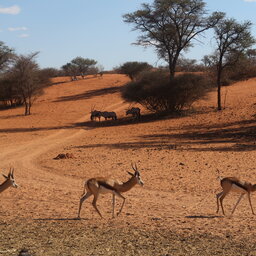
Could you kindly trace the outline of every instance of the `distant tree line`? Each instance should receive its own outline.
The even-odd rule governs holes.
[[[221,12],[208,13],[204,0],[152,0],[152,4],[146,3],[142,4],[140,9],[134,12],[125,14],[123,18],[124,22],[132,25],[134,30],[139,31],[139,36],[135,44],[145,47],[152,46],[159,58],[166,62],[166,66],[155,68],[145,62],[132,61],[126,62],[115,68],[115,72],[126,74],[131,80],[122,91],[123,98],[130,102],[138,102],[154,112],[169,112],[178,111],[190,106],[197,99],[213,88],[217,88],[217,109],[222,110],[221,88],[234,81],[256,76],[256,49],[254,49],[255,39],[251,33],[252,23],[249,21],[239,22],[232,18],[227,18],[225,13]],[[54,68],[40,69],[35,59],[38,53],[34,53],[27,55],[18,55],[10,48],[0,41],[0,106],[10,106],[25,105],[25,115],[29,115],[31,107],[36,97],[43,92],[43,87],[50,84],[49,77],[62,76],[70,76],[71,80],[83,79],[87,75],[103,74],[103,67],[98,65],[96,60],[81,57],[77,57],[62,66],[59,70]],[[192,47],[195,40],[200,41],[200,36],[211,28],[214,34],[212,42],[215,42],[213,52],[203,57],[200,63],[194,60],[184,58],[184,54]]]
[[[98,67],[94,66],[98,63],[94,60],[78,57],[72,60],[60,69],[50,68],[40,69],[40,68],[36,61],[36,57],[38,56],[38,52],[33,53],[26,55],[17,55],[13,49],[4,44],[6,43],[0,41],[0,108],[7,108],[20,106],[24,106],[24,115],[31,115],[31,108],[36,98],[42,94],[45,87],[51,85],[50,78],[60,76],[70,76],[73,80],[77,79],[77,76],[84,78],[85,75],[92,74],[96,74],[103,71],[103,67]]]

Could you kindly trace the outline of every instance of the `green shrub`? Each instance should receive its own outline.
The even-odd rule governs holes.
[[[124,74],[126,74],[131,80],[135,80],[140,73],[146,70],[148,70],[152,68],[152,66],[145,62],[138,62],[134,61],[136,62],[127,62],[122,65],[118,68],[118,72]]]
[[[193,102],[198,99],[205,95],[209,88],[210,88],[210,84],[205,77],[201,75],[191,74],[187,74],[179,75],[174,78],[170,80],[169,74],[164,71],[159,70],[155,71],[146,72],[142,73],[140,77],[137,81],[133,81],[127,84],[124,88],[122,92],[122,97],[129,102],[135,102],[139,103],[144,106],[149,110],[153,112],[172,112],[179,111],[186,107],[190,107]]]

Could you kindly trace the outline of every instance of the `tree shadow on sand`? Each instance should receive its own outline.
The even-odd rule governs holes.
[[[247,151],[252,151],[256,150],[256,119],[239,121],[231,123],[210,125],[193,125],[180,128],[173,128],[169,129],[164,133],[158,133],[146,135],[142,135],[135,137],[136,141],[132,141],[104,144],[88,144],[77,147],[81,148],[92,148],[101,147],[123,149],[142,149],[140,148],[155,150],[180,150],[204,152],[205,151],[221,151],[225,152],[230,151],[238,152]],[[123,125],[130,125],[135,124],[130,120],[124,119],[116,123],[116,121],[90,122],[83,123],[82,126],[94,128],[103,127]],[[146,118],[140,122],[144,123],[157,121],[158,119]]]
[[[0,129],[0,134],[3,133],[21,133],[32,132],[47,131],[65,129],[83,129],[87,130],[100,128],[105,127],[109,127],[127,125],[133,125],[139,123],[144,123],[158,121],[162,119],[166,119],[166,117],[162,116],[162,117],[151,114],[152,115],[147,115],[140,120],[135,120],[131,118],[127,117],[124,117],[117,120],[102,120],[101,122],[88,120],[89,121],[72,123],[68,125],[58,126],[37,127],[33,127],[11,128],[6,128]]]
[[[99,122],[98,120],[94,121],[89,120],[81,123],[77,123],[77,125],[89,128],[100,128],[105,127],[122,126],[138,124],[156,122],[162,120],[167,120],[177,118],[182,118],[187,116],[182,113],[177,113],[166,115],[168,114],[162,114],[151,113],[142,115],[140,119],[135,119],[130,116],[126,116],[119,118],[116,120],[105,120],[103,117]]]
[[[122,87],[118,86],[113,86],[109,87],[100,89],[86,91],[86,92],[74,95],[66,96],[59,97],[55,102],[71,101],[75,101],[80,100],[89,99],[93,97],[106,95],[115,93],[120,92],[120,91]]]
[[[3,133],[19,133],[34,132],[45,131],[56,130],[65,129],[69,129],[77,127],[78,126],[72,125],[68,126],[61,126],[45,127],[38,127],[22,128],[8,128],[0,129],[0,134]]]
[[[167,129],[163,132],[159,133],[157,131],[153,134],[133,136],[131,141],[96,144],[79,145],[78,148],[94,148],[99,147],[123,149],[139,149],[143,148],[153,150],[177,150],[201,152],[210,152],[214,151],[223,152],[237,152],[256,151],[256,118],[227,123],[219,123],[208,125],[186,125],[182,127],[174,127]],[[157,122],[160,120],[176,119],[185,117],[185,115],[176,114],[174,115],[164,115],[148,114],[142,116],[140,120],[135,120],[129,117],[123,117],[116,120],[90,121],[73,123],[64,126],[42,127],[18,128],[0,128],[0,133],[19,133],[66,129],[83,129],[87,130],[105,127],[123,126]]]
[[[172,131],[165,133],[151,135],[147,135],[140,137],[147,141],[177,141],[176,145],[185,146],[187,147],[182,149],[190,151],[252,151],[256,150],[256,119],[246,120],[223,124],[209,125],[204,126],[202,125],[189,126],[183,127],[182,132],[177,134],[171,133]]]

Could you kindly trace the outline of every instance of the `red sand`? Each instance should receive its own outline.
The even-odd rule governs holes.
[[[150,120],[143,109],[141,122],[136,122],[125,116],[125,110],[129,105],[120,98],[119,87],[129,80],[123,75],[104,75],[103,78],[91,78],[70,82],[62,78],[54,82],[65,82],[47,88],[44,95],[38,98],[32,107],[32,115],[24,117],[22,108],[0,111],[1,172],[7,173],[11,165],[15,168],[16,181],[20,185],[19,189],[9,189],[0,194],[1,201],[0,210],[0,255],[16,255],[19,250],[25,247],[38,256],[47,255],[193,255],[256,255],[255,238],[255,217],[251,213],[247,197],[243,199],[232,217],[224,217],[216,213],[216,201],[215,194],[221,190],[216,170],[219,169],[222,176],[237,176],[245,180],[256,182],[255,158],[256,154],[256,117],[256,79],[252,79],[223,88],[223,101],[225,98],[225,110],[216,112],[216,92],[210,93],[206,98],[195,103],[187,116],[157,120]],[[111,195],[101,195],[97,203],[105,219],[100,219],[91,204],[91,198],[84,203],[81,214],[82,220],[73,220],[77,215],[79,198],[83,190],[84,180],[94,176],[109,176],[124,181],[130,177],[125,171],[131,171],[131,162],[136,162],[145,183],[144,188],[137,186],[125,194],[127,199],[122,214],[115,219],[111,219]],[[113,121],[91,122],[89,117],[92,108],[117,112],[119,120]],[[239,195],[230,195],[224,201],[225,212],[229,213]],[[59,153],[72,153],[76,158],[53,160]],[[256,210],[256,199],[252,194],[252,202]],[[5,180],[1,176],[0,183]]]

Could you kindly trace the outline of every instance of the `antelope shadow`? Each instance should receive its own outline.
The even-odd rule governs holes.
[[[76,217],[77,218],[54,218],[48,217],[50,218],[36,218],[33,220],[42,221],[78,221],[83,219],[85,220],[89,220],[86,218],[80,218],[80,219]]]
[[[218,218],[222,218],[225,216],[211,215],[188,215],[190,216],[185,216],[185,218],[194,219],[211,219]]]

